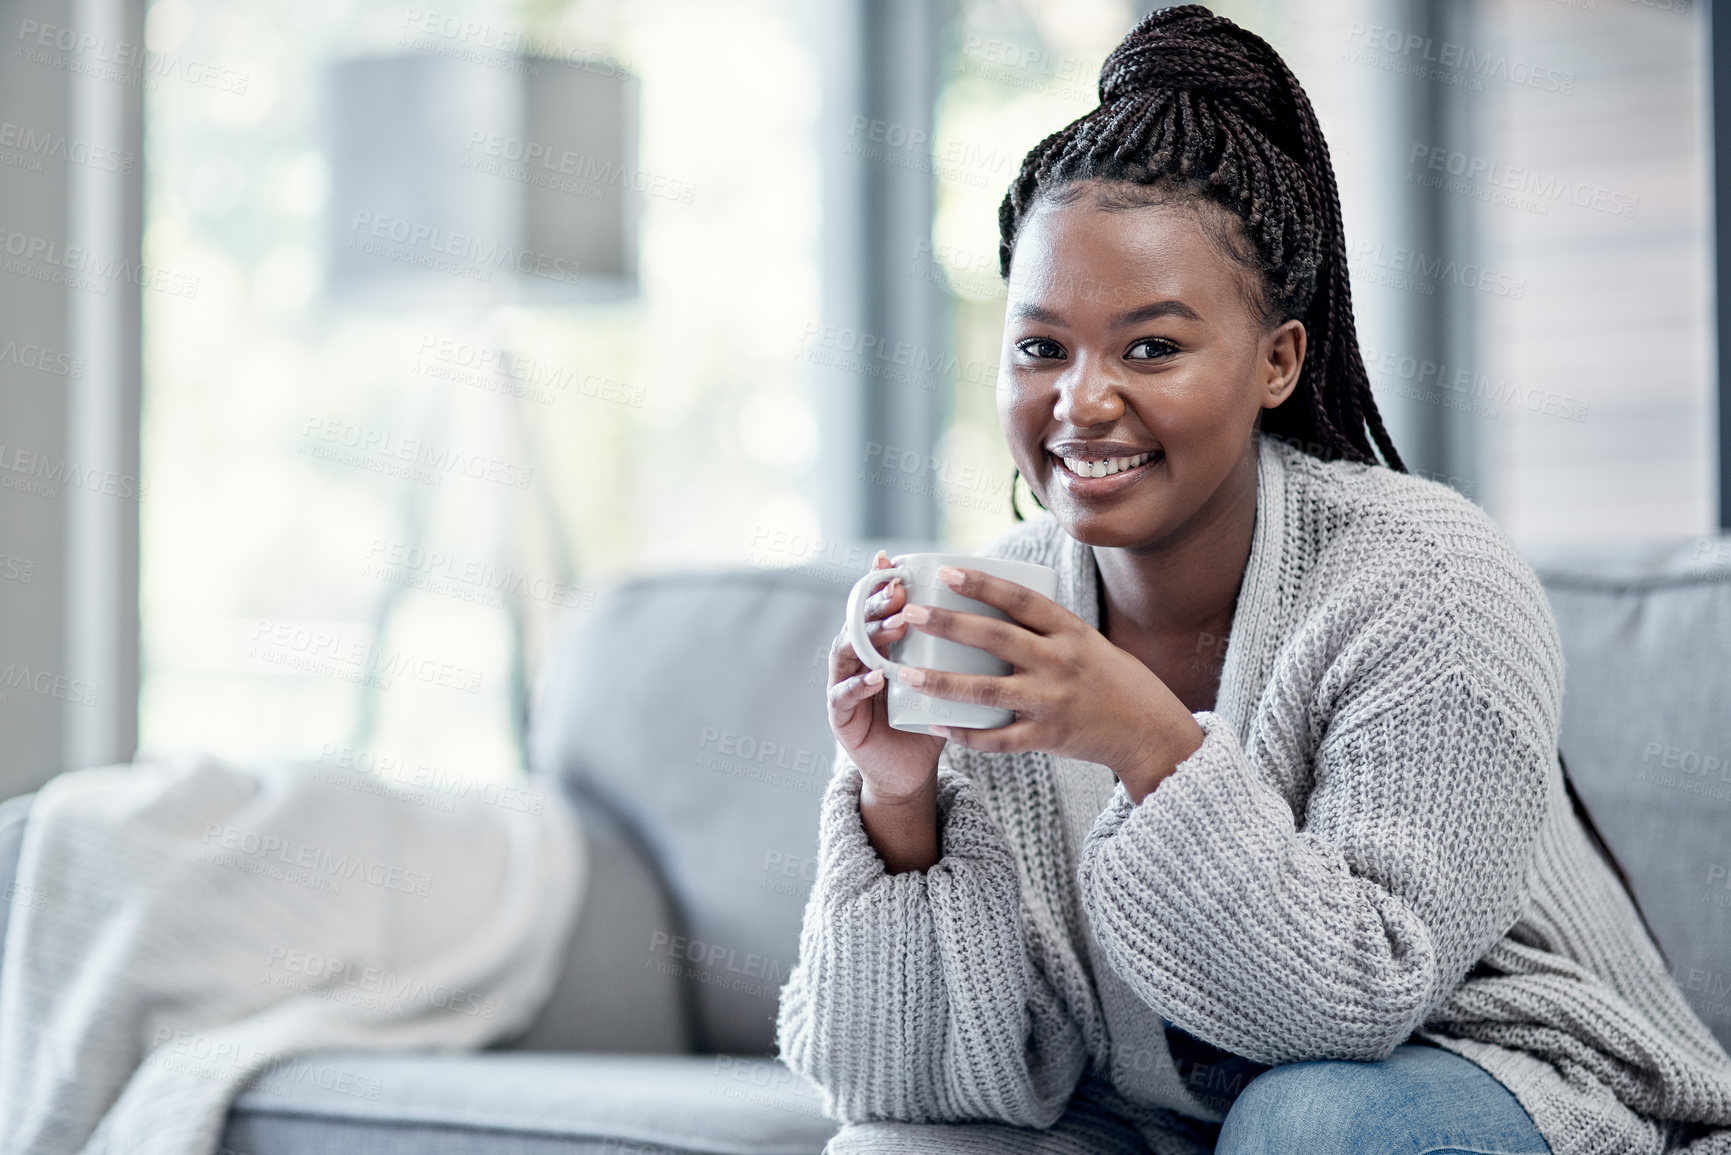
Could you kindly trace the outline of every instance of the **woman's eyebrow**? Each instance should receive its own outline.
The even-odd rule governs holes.
[[[1150,303],[1118,315],[1110,323],[1111,328],[1121,328],[1168,316],[1178,317],[1195,321],[1202,321],[1201,315],[1185,303],[1175,299],[1167,299]]]
[[[1203,320],[1200,314],[1188,305],[1178,299],[1165,299],[1146,304],[1113,317],[1109,323],[1111,328],[1121,328],[1168,316],[1197,321]],[[1059,314],[1033,303],[1019,303],[1010,309],[1010,317],[1019,320],[1027,320],[1050,325],[1061,326],[1066,323]]]
[[[1044,324],[1060,326],[1065,324],[1061,316],[1040,306],[1029,303],[1021,303],[1014,306],[1011,311],[1011,316],[1016,319],[1023,320],[1030,320]]]

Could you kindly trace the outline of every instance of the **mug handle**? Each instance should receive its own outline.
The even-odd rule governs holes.
[[[846,611],[846,629],[850,643],[862,662],[869,668],[885,671],[887,677],[893,677],[901,665],[880,655],[870,641],[866,629],[864,605],[868,597],[880,586],[899,577],[905,586],[909,584],[911,574],[906,566],[893,566],[887,568],[873,569],[856,582],[850,594]]]

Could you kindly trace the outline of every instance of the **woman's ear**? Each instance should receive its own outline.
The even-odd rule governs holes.
[[[1306,332],[1302,322],[1295,319],[1287,319],[1265,336],[1262,361],[1263,377],[1262,383],[1263,391],[1262,408],[1269,409],[1276,407],[1285,401],[1296,387],[1306,350]]]

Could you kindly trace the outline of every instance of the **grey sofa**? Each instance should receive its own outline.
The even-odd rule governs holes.
[[[818,1153],[833,1130],[816,1092],[772,1059],[776,992],[796,957],[799,924],[812,873],[818,803],[832,746],[823,711],[824,658],[851,581],[866,564],[855,565],[662,576],[626,582],[565,622],[544,671],[532,731],[533,770],[545,788],[566,790],[578,801],[590,836],[592,884],[569,950],[569,968],[535,1028],[495,1050],[466,1055],[329,1054],[264,1075],[233,1106],[224,1146],[245,1155],[327,1152],[438,1155],[567,1152]],[[1534,557],[1561,626],[1569,666],[1562,748],[1577,788],[1624,868],[1688,998],[1722,1041],[1731,1046],[1731,561],[1731,539],[1598,555]],[[0,885],[8,882],[28,802],[0,806]]]

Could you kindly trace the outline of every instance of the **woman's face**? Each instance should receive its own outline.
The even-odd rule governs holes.
[[[1296,382],[1304,351],[1304,327],[1295,320],[1268,329],[1247,300],[1250,273],[1223,253],[1204,231],[1198,213],[1215,211],[1237,228],[1236,219],[1207,201],[1102,210],[1091,187],[1065,205],[1042,201],[1022,224],[1013,253],[998,390],[999,414],[1015,463],[1040,500],[1072,537],[1089,545],[1132,549],[1156,545],[1201,515],[1208,520],[1237,495],[1256,459],[1245,451],[1258,412],[1284,401]]]

